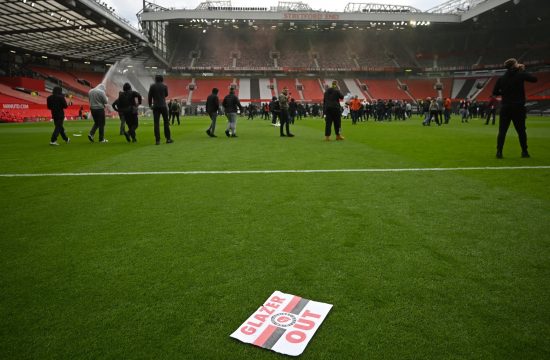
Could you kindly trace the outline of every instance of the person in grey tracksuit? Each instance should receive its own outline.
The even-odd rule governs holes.
[[[88,135],[89,142],[94,142],[95,131],[99,129],[99,142],[104,143],[109,142],[104,138],[105,118],[105,107],[108,103],[108,99],[106,95],[105,88],[105,84],[99,84],[94,88],[90,90],[88,95],[89,99],[91,113],[94,123]]]

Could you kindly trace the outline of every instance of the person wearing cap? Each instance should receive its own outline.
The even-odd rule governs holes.
[[[506,69],[505,74],[498,79],[493,90],[492,96],[501,96],[501,107],[499,119],[499,130],[497,138],[497,149],[496,158],[503,158],[503,148],[507,131],[511,121],[517,133],[522,151],[521,155],[524,159],[530,157],[528,151],[525,121],[526,121],[525,94],[524,82],[537,82],[537,78],[525,71],[525,66],[518,63],[516,59],[512,58],[505,61],[504,65]]]
[[[280,137],[295,137],[290,131],[289,126],[290,121],[289,114],[289,105],[288,90],[285,86],[282,91],[278,98],[279,103],[280,107]],[[286,136],[284,132],[285,127],[286,129]]]
[[[105,119],[105,107],[108,103],[108,99],[106,95],[106,89],[104,84],[99,84],[94,88],[90,90],[88,94],[90,106],[91,113],[94,123],[88,135],[89,142],[94,142],[95,131],[99,129],[99,143],[106,143],[109,141],[104,137]]]
[[[341,128],[341,111],[340,100],[344,100],[344,96],[339,89],[337,80],[333,80],[331,86],[325,91],[323,101],[323,113],[325,117],[325,140],[330,142],[331,130],[333,124],[336,136],[336,140],[345,140],[340,134]]]
[[[163,82],[163,75],[155,75],[155,83],[151,85],[148,94],[148,103],[153,111],[155,143],[156,145],[160,145],[160,116],[162,115],[163,120],[164,132],[167,144],[173,143],[173,139],[171,137],[170,127],[167,104],[166,103],[166,97],[168,97],[168,88]]]

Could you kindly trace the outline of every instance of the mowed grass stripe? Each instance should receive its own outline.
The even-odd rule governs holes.
[[[72,173],[38,173],[34,174],[30,173],[24,174],[0,174],[0,177],[54,177],[77,176],[112,176],[145,175],[222,175],[245,174],[277,174],[300,173],[374,173],[409,172],[418,172],[459,171],[473,171],[496,170],[500,171],[513,170],[539,170],[550,169],[550,166],[504,166],[500,167],[466,167],[444,168],[382,168],[378,169],[374,168],[370,169],[298,169],[294,170],[290,169],[284,170],[235,170],[203,171],[199,170],[193,171],[155,171],[133,172],[94,172]]]

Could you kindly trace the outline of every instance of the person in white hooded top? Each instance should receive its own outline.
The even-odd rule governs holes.
[[[104,143],[109,142],[104,138],[105,118],[105,107],[108,103],[108,99],[105,92],[105,84],[99,84],[94,88],[90,90],[88,95],[89,97],[90,107],[91,113],[94,123],[88,135],[89,142],[94,142],[94,137],[95,133],[99,128],[99,142]]]

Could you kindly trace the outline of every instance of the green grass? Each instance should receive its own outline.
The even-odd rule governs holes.
[[[301,358],[308,359],[536,359],[550,358],[550,169],[430,172],[231,174],[0,178],[0,359],[279,359],[283,356],[230,339],[230,335],[275,289],[335,305]],[[496,126],[484,126],[479,119],[464,125],[455,117],[447,127],[422,127],[418,118],[405,122],[344,124],[345,142],[323,142],[323,122],[319,119],[300,121],[292,127],[296,138],[283,138],[265,121],[239,119],[237,140],[224,137],[225,119],[220,116],[216,140],[206,137],[207,118],[184,118],[182,126],[172,127],[175,144],[155,146],[151,119],[141,120],[137,144],[127,144],[117,131],[117,121],[107,122],[108,144],[89,144],[85,137],[91,121],[65,123],[73,143],[51,148],[48,143],[53,124],[0,124],[0,173],[39,173],[217,170],[550,166],[550,118],[528,118],[528,131],[531,159],[522,159],[516,133],[510,128],[502,160],[495,159]]]

